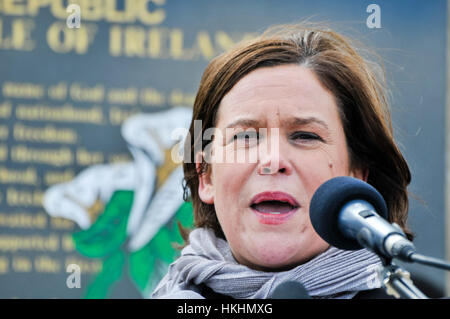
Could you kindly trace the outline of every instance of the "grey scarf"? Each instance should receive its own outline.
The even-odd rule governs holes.
[[[270,297],[276,287],[286,281],[296,281],[301,283],[313,298],[352,298],[359,291],[381,287],[375,269],[381,265],[380,259],[373,253],[365,249],[354,251],[346,251],[331,247],[311,260],[288,271],[276,272],[267,272],[254,270],[236,262],[226,241],[215,236],[211,229],[197,228],[191,232],[189,238],[190,244],[183,249],[180,257],[169,266],[169,271],[153,292],[151,298],[203,298],[199,293],[199,285],[205,284],[217,293],[237,298],[254,298],[261,299]]]

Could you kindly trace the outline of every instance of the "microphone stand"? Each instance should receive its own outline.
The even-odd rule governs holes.
[[[430,299],[425,295],[415,286],[410,278],[410,273],[405,270],[394,264],[390,258],[385,258],[380,256],[381,262],[382,260],[383,267],[379,273],[379,276],[382,280],[383,287],[385,288],[387,294],[391,295],[398,299],[400,298],[411,299]]]
[[[414,262],[425,265],[430,266],[437,268],[446,270],[450,270],[450,264],[445,261],[440,259],[427,256],[416,253],[413,253],[408,256],[408,260],[405,261],[410,262]]]

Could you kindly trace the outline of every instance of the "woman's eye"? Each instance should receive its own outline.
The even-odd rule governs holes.
[[[316,140],[323,141],[323,139],[318,135],[314,133],[310,132],[296,132],[292,134],[291,133],[291,138],[295,140],[307,140],[311,141]]]
[[[251,131],[242,131],[244,132],[240,132],[234,135],[233,138],[235,140],[245,140],[256,139],[259,137],[257,132]]]
[[[260,137],[257,131],[243,131],[235,134],[232,141],[237,148],[245,147],[245,148],[254,146],[258,145]]]

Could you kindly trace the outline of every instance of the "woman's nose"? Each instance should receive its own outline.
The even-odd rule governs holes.
[[[289,175],[292,171],[292,166],[290,161],[287,155],[286,145],[282,145],[279,138],[270,138],[270,145],[261,144],[259,150],[259,158],[257,170],[260,175],[271,175],[279,173]]]
[[[275,161],[269,159],[259,164],[258,169],[258,173],[261,175],[271,175],[279,173],[288,175],[290,174],[292,170],[288,164],[285,160],[281,160]]]

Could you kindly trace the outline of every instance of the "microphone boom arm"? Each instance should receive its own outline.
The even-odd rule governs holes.
[[[410,273],[396,265],[391,262],[393,260],[389,259],[389,260],[381,258],[383,263],[383,266],[379,274],[382,284],[387,294],[391,295],[398,299],[400,298],[411,299],[430,299],[424,294],[415,286],[410,278]]]

